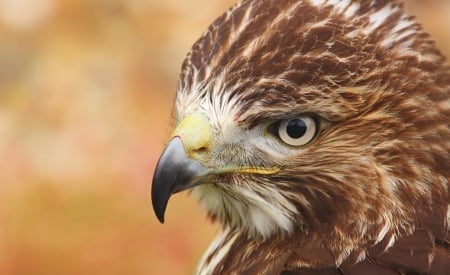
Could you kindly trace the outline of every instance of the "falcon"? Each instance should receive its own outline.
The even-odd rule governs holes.
[[[174,131],[156,166],[152,187],[152,204],[157,217],[163,223],[166,206],[171,195],[188,189],[206,211],[208,217],[220,224],[220,232],[205,253],[196,270],[199,274],[450,274],[449,193],[450,163],[450,70],[444,58],[429,36],[414,19],[406,14],[400,1],[373,0],[243,0],[217,19],[194,45],[183,64],[174,105]]]

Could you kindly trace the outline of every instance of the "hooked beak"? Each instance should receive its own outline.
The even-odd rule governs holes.
[[[152,190],[151,192],[153,208],[158,220],[162,223],[164,223],[164,216],[168,201],[172,194],[188,189],[201,184],[207,174],[207,169],[198,162],[188,157],[180,137],[176,136],[170,142],[162,154],[156,167],[152,184]]]
[[[210,146],[212,141],[212,133],[208,119],[206,116],[198,114],[192,114],[187,116],[181,121],[172,134],[172,139],[163,152],[157,164],[153,178],[151,194],[153,207],[155,214],[160,222],[164,224],[164,216],[169,198],[173,194],[191,188],[204,182],[205,181],[208,170],[197,161],[202,159]]]

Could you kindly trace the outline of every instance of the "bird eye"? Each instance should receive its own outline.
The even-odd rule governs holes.
[[[273,134],[279,138],[285,143],[292,146],[300,146],[304,145],[308,143],[316,136],[318,129],[318,123],[316,119],[310,116],[299,116],[299,117],[283,120],[277,122],[269,126],[269,132]]]

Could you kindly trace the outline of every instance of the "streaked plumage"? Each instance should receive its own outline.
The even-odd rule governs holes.
[[[193,47],[183,65],[175,105],[174,117],[177,125],[168,148],[163,154],[156,170],[152,190],[152,198],[156,214],[161,221],[170,194],[190,188],[210,217],[221,224],[222,231],[205,254],[196,272],[202,274],[450,274],[449,193],[450,165],[450,69],[430,38],[412,18],[405,14],[399,1],[377,0],[244,0],[215,21]],[[290,146],[279,130],[295,118],[288,134],[296,137],[304,132],[294,132],[298,118],[306,118],[320,128],[309,136],[306,144]]]

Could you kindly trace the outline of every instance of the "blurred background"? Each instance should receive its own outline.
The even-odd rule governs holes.
[[[216,227],[207,221],[195,201],[185,193],[174,196],[168,207],[165,226],[159,224],[152,211],[150,199],[150,185],[155,164],[170,132],[170,113],[181,63],[192,44],[212,21],[236,1],[228,0],[0,0],[0,274],[23,275],[46,274],[191,274],[201,254],[216,233]],[[450,57],[450,0],[408,0],[406,6],[433,36],[444,53]]]

